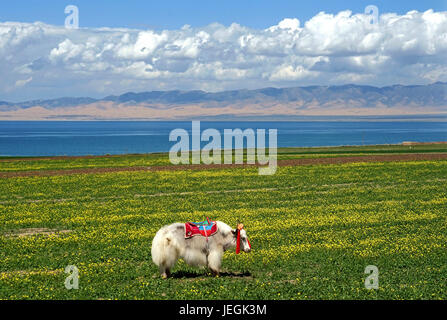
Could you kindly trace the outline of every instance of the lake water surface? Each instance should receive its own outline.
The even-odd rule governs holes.
[[[0,156],[44,156],[67,155],[94,155],[136,153],[167,152],[175,142],[169,142],[169,134],[173,129],[182,128],[191,132],[191,122],[147,121],[0,121]],[[393,144],[409,141],[427,142],[436,141],[447,141],[447,122],[417,121],[307,121],[300,122],[268,121],[256,122],[252,121],[242,122],[226,121],[206,122],[201,122],[201,130],[208,128],[215,128],[223,134],[223,129],[277,129],[278,135],[278,147],[299,147],[384,144]]]

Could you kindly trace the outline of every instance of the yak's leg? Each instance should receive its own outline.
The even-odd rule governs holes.
[[[169,277],[170,277],[171,273],[170,271],[175,264],[178,259],[178,255],[176,249],[171,247],[172,248],[167,248],[166,253],[165,259],[164,259],[159,267],[159,270],[162,278],[165,279]]]
[[[211,251],[210,252],[208,256],[208,266],[209,268],[215,276],[218,276],[220,271],[222,255],[223,255],[223,250],[215,249]]]
[[[160,266],[159,270],[160,270],[161,277],[164,279],[165,279],[171,276],[171,274],[170,269],[165,266]]]

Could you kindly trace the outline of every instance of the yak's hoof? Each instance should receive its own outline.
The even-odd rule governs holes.
[[[161,275],[162,279],[167,279],[168,277],[169,276],[165,273],[164,273],[162,274]]]

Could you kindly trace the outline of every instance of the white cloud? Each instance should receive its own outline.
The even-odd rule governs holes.
[[[273,32],[278,30],[280,29],[284,30],[284,29],[288,30],[287,29],[291,32],[294,32],[298,30],[299,30],[300,25],[300,21],[299,20],[295,18],[291,19],[290,18],[286,18],[281,21],[280,21],[278,25],[274,26],[271,27],[266,30],[268,30]]]
[[[31,81],[32,81],[32,77],[29,77],[29,78],[21,80],[17,80],[15,84],[16,87],[22,87]]]
[[[92,96],[99,97],[105,94],[118,94],[128,91],[184,89],[220,90],[240,88],[257,88],[267,86],[289,86],[315,84],[339,84],[350,82],[377,85],[420,83],[447,81],[447,12],[436,12],[429,10],[425,12],[411,11],[403,15],[391,13],[381,14],[378,24],[372,26],[368,15],[342,11],[335,15],[322,12],[302,24],[297,18],[288,18],[264,30],[253,29],[234,23],[227,27],[216,23],[198,29],[187,25],[179,29],[165,31],[104,28],[97,29],[81,28],[76,30],[40,23],[0,22],[0,98],[17,100],[61,96]]]
[[[304,66],[299,65],[295,67],[290,65],[284,65],[286,66],[281,66],[276,69],[270,76],[269,79],[273,81],[283,80],[286,81],[300,80],[301,79],[312,76],[312,72],[308,71]]]
[[[116,56],[119,58],[126,59],[139,59],[146,58],[152,54],[153,54],[157,47],[167,41],[167,37],[166,33],[158,34],[150,30],[146,31],[139,32],[137,38],[135,42],[131,42],[129,39],[129,34],[125,34],[122,39],[123,45],[118,44]],[[108,45],[109,50],[113,48],[113,43]]]

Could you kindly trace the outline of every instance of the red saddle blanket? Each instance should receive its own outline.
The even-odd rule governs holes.
[[[211,221],[208,219],[207,221],[197,222],[186,222],[185,225],[185,238],[187,239],[199,235],[206,237],[208,237],[214,235],[218,230],[216,221]]]

